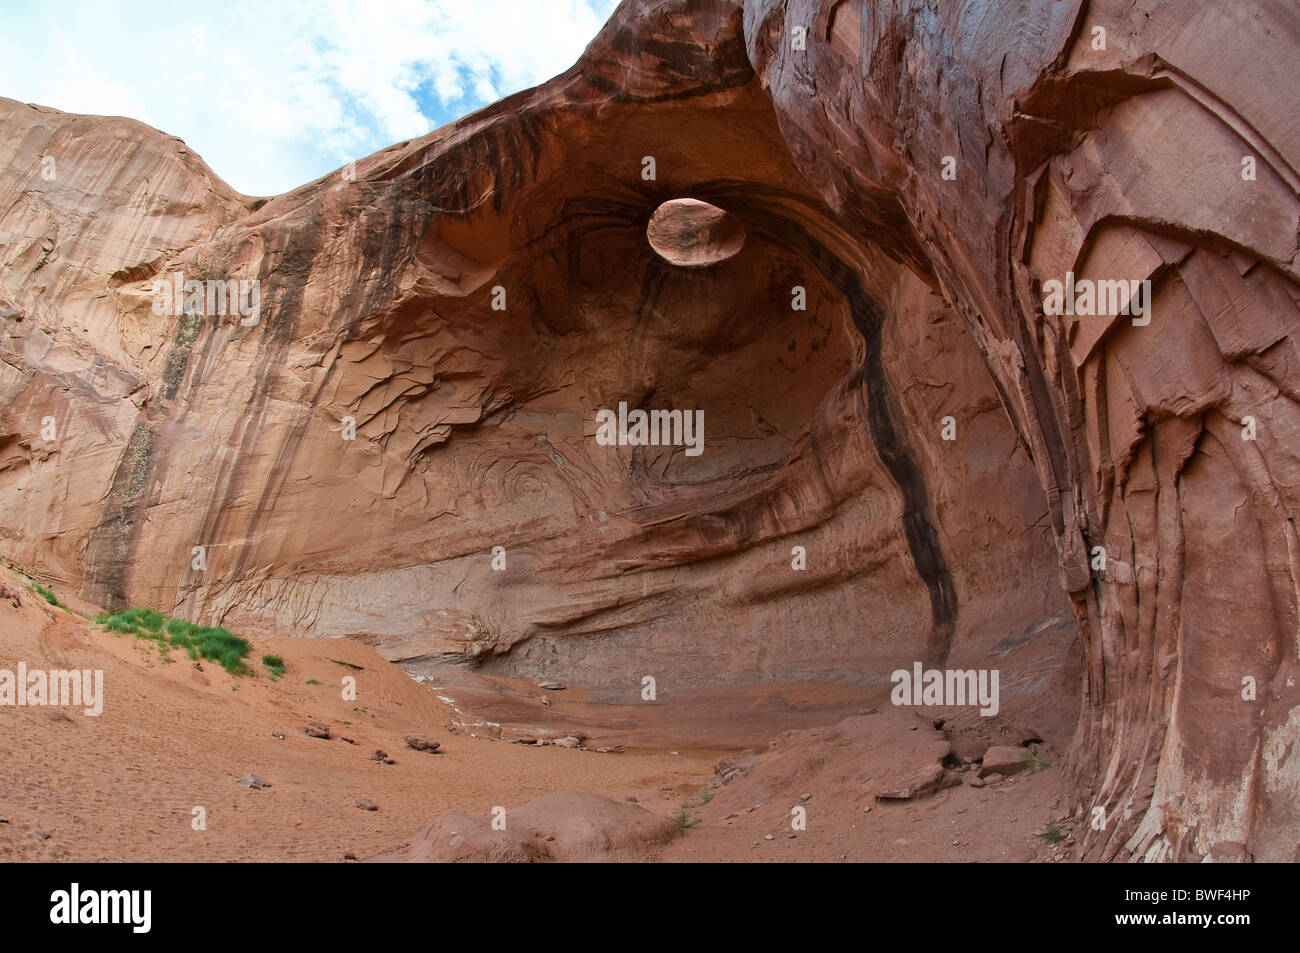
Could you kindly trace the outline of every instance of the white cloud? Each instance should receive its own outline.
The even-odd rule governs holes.
[[[253,0],[176,4],[156,1],[119,7],[90,0],[46,3],[0,12],[0,59],[7,65],[0,95],[79,113],[131,116],[184,139],[232,186],[251,195],[284,192],[385,145],[426,134],[433,127],[568,69],[612,12],[617,0],[387,0],[306,0],[289,4],[266,4]]]

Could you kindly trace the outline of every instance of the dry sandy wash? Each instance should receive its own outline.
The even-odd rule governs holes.
[[[753,852],[860,859],[915,849],[914,822],[935,856],[1015,857],[1052,821],[1070,858],[1092,860],[1296,860],[1300,855],[1300,125],[1277,96],[1300,85],[1300,7],[1290,2],[1191,4],[1169,0],[744,0],[627,0],[567,73],[275,198],[236,194],[179,140],[137,123],[0,100],[0,554],[84,612],[144,605],[282,647],[293,678],[195,685],[186,664],[141,669],[132,650],[74,621],[10,617],[3,652],[99,652],[115,668],[106,715],[70,726],[30,712],[0,711],[15,750],[2,779],[18,793],[11,828],[59,804],[89,827],[138,808],[156,779],[182,812],[196,788],[247,826],[229,841],[174,833],[179,853],[434,859],[500,850],[502,860],[654,855]],[[890,706],[890,673],[916,666],[1000,672],[999,715]],[[608,440],[604,413],[624,409],[688,415],[703,443]],[[347,652],[377,682],[364,719],[304,680],[339,681],[329,655]],[[630,809],[672,815],[721,755],[732,759],[685,838]],[[975,787],[987,743],[1045,743],[1016,779]],[[122,815],[137,837],[104,853],[167,850],[163,824]],[[394,751],[405,731],[454,724],[438,756]],[[207,290],[260,289],[234,313],[222,297],[160,295],[190,280]],[[355,747],[298,733],[308,717],[363,734]],[[474,739],[468,732],[547,740],[586,735],[587,751]],[[523,812],[500,844],[481,828],[492,805]],[[793,839],[768,830],[804,804],[810,821]],[[335,832],[337,844],[288,834],[299,822]],[[246,770],[273,781],[269,790],[229,789]],[[96,800],[99,781],[128,785],[109,809]],[[369,747],[390,751],[398,765],[363,763]],[[35,850],[76,850],[61,834]]]
[[[969,785],[977,770],[949,770],[966,781],[915,802],[874,799],[939,762],[981,753],[991,740],[1015,744],[1026,734],[1003,720],[1003,731],[937,732],[933,721],[888,705],[867,707],[861,695],[808,684],[662,702],[649,720],[633,708],[596,704],[566,688],[542,707],[542,690],[516,682],[429,689],[356,640],[256,639],[252,659],[279,653],[286,674],[233,677],[213,662],[193,663],[178,649],[165,662],[152,642],[109,633],[43,601],[14,573],[0,567],[0,583],[22,603],[0,602],[0,667],[103,671],[104,710],[95,718],[74,707],[0,708],[0,861],[463,860],[1022,860],[1055,856],[1041,835],[1051,823],[1061,774],[1055,767],[976,789]],[[457,700],[502,697],[495,709],[534,720],[491,726],[466,717]],[[744,738],[765,739],[784,726],[837,721],[837,712],[868,711],[833,727],[797,729],[759,757],[742,753]],[[577,732],[582,749],[508,741],[523,732],[542,738]],[[411,749],[404,740],[414,733],[440,742],[436,754]],[[664,736],[701,739],[670,751],[654,743]],[[343,677],[356,678],[358,700],[342,701]],[[795,804],[808,813],[806,831],[791,830]],[[250,772],[271,786],[251,789],[237,783]],[[505,831],[490,827],[496,808],[505,808]],[[1062,743],[1069,718],[1056,718],[1056,745]],[[305,728],[326,724],[330,738],[311,737]],[[1039,724],[1053,724],[1050,711],[1038,710]],[[203,829],[196,829],[194,808],[203,807]]]

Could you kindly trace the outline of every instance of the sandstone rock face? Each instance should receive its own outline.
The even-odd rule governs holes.
[[[624,4],[574,68],[546,84],[276,198],[234,194],[177,140],[127,120],[78,117],[0,99],[0,543],[6,555],[91,605],[141,604],[263,633],[367,637],[414,673],[451,661],[638,696],[646,674],[672,688],[774,679],[831,678],[883,685],[893,669],[985,658],[1077,625],[1086,665],[1072,770],[1077,812],[1105,818],[1080,845],[1089,858],[1181,859],[1235,843],[1261,859],[1291,859],[1300,835],[1297,701],[1296,360],[1297,131],[1258,91],[1294,88],[1296,12],[1281,6],[1195,13],[1159,1],[956,5],[723,1]],[[599,413],[621,408],[702,414],[702,444],[601,442]],[[1138,316],[1048,313],[1049,282],[1151,281]],[[259,282],[258,308],[184,307],[184,282]],[[179,308],[160,308],[156,282],[179,277]],[[1026,668],[1002,679],[1027,690],[1041,674]]]
[[[1258,859],[1294,860],[1300,840],[1300,761],[1291,753],[1300,730],[1297,617],[1300,412],[1295,398],[1300,135],[1268,91],[1296,85],[1297,10],[1279,3],[1229,9],[1161,1],[948,5],[792,2],[746,3],[746,42],[796,162],[848,228],[905,258],[943,293],[984,358],[1046,493],[1063,583],[1080,622],[1087,667],[1074,761],[1079,810],[1102,820],[1086,829],[1086,855],[1108,858],[1176,859],[1213,855],[1217,844],[1245,844]],[[1048,283],[1068,275],[1092,281],[1149,280],[1152,293],[1144,318],[1053,314]],[[794,51],[786,38],[796,24],[807,28],[806,50]]]
[[[5,323],[5,543],[13,556],[94,605],[148,604],[242,628],[290,634],[371,636],[411,670],[454,659],[508,673],[600,685],[637,700],[645,674],[664,692],[699,684],[804,677],[884,681],[889,671],[1068,619],[1068,603],[1053,585],[1046,503],[985,368],[951,308],[915,273],[844,232],[792,162],[747,54],[737,5],[625,6],[574,69],[550,83],[267,202],[233,195],[175,141],[123,120],[86,120],[10,103],[5,108],[6,202],[23,197],[1,226],[10,236],[2,303],[19,313]],[[596,440],[599,410],[701,411],[703,446],[604,446]],[[154,280],[260,280],[260,315],[155,315]],[[653,250],[646,232],[656,209],[682,197],[725,211],[723,222],[691,217],[682,247],[719,246],[733,254],[702,267],[673,265]],[[179,209],[157,208],[159,188],[199,198]],[[951,413],[968,448],[941,439],[941,418]],[[44,155],[58,159],[56,180],[41,179]],[[44,417],[55,417],[58,439],[41,439]]]

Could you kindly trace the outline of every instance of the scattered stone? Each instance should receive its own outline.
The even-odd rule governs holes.
[[[537,743],[537,739],[532,737],[521,737],[516,739],[516,743],[527,745],[534,745]]]
[[[875,794],[876,800],[906,800],[932,793],[938,789],[944,778],[944,769],[940,763],[934,762],[919,768],[911,773],[895,779],[888,779]]]
[[[356,807],[362,810],[375,812],[379,810],[378,805],[373,801],[367,798],[358,798],[355,802]]]
[[[321,723],[311,722],[303,729],[308,736],[328,740],[331,736],[330,728],[326,725]]]
[[[972,772],[967,774],[966,779],[966,783],[973,788],[980,788],[984,787],[986,783],[983,779],[979,778],[977,774]]]
[[[53,836],[50,832],[43,830],[38,830],[35,832],[37,837],[43,840],[48,840]]]
[[[812,795],[811,793],[805,793],[800,795],[800,801],[806,802],[811,799]]]
[[[872,809],[872,805],[868,805],[863,807],[863,813],[870,813]]]
[[[192,664],[192,669],[202,672],[203,668],[200,662],[196,660]]]
[[[623,753],[625,748],[621,745],[614,745],[612,746],[606,746],[595,749],[597,753]]]
[[[1010,775],[1025,768],[1032,755],[1030,751],[1023,747],[1001,746],[993,746],[985,753],[980,771],[981,776],[986,778],[995,773],[1005,776]]]
[[[356,741],[348,737],[340,736],[340,740],[354,746],[358,744]]]
[[[388,758],[387,753],[380,749],[375,749],[369,757],[369,760],[381,762]]]
[[[276,731],[271,732],[271,736],[281,741],[285,740],[286,735],[282,732]]]
[[[350,852],[343,855],[343,861],[357,861],[357,856],[353,853]]]
[[[257,775],[252,773],[247,773],[238,779],[236,783],[247,788],[254,790],[270,787],[271,783]]]
[[[985,783],[989,785],[995,784],[1003,780],[1003,775],[996,773],[985,776],[984,779]]]
[[[424,751],[432,753],[436,753],[440,747],[440,743],[418,734],[408,734],[405,738],[405,743],[408,747],[418,751]]]
[[[581,743],[577,737],[571,736],[566,736],[551,740],[551,744],[564,748],[578,748]]]
[[[766,834],[768,835],[765,835],[765,840],[770,841],[774,840],[774,835],[770,834]]]
[[[397,761],[390,757],[384,758],[382,763],[389,765],[396,765]]]
[[[538,683],[538,687],[544,690],[551,691],[561,691],[565,690],[566,686],[564,683],[556,681],[548,681],[544,682]]]

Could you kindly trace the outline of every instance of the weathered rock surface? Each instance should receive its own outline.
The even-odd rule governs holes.
[[[1014,746],[992,746],[984,753],[979,772],[980,776],[984,778],[994,774],[1009,776],[1026,768],[1032,756],[1031,752],[1026,748]]]
[[[1295,86],[1298,12],[1293,5],[1194,8],[1162,0],[948,5],[794,2],[746,4],[746,43],[797,163],[853,233],[894,251],[944,294],[983,356],[1046,492],[1062,582],[1081,624],[1087,671],[1073,765],[1080,814],[1101,807],[1107,823],[1084,832],[1083,852],[1090,857],[1159,859],[1206,855],[1217,841],[1247,842],[1258,859],[1295,860],[1300,842],[1300,702],[1297,611],[1300,414],[1295,390],[1300,134],[1266,91]],[[1121,316],[1069,317],[1044,313],[1044,286],[1070,273],[1093,281],[1149,279],[1153,293],[1145,326]],[[807,51],[794,52],[784,38],[795,23],[808,27]],[[941,177],[945,156],[955,157],[956,179]]]
[[[177,140],[127,120],[78,117],[0,99],[0,542],[6,555],[93,605],[151,604],[180,615],[282,634],[366,636],[415,673],[452,660],[500,673],[639,694],[645,674],[671,689],[800,677],[880,683],[915,661],[976,665],[1078,620],[1085,670],[1070,770],[1078,815],[1104,809],[1103,830],[1080,829],[1084,857],[1163,859],[1203,856],[1227,842],[1260,859],[1294,859],[1300,838],[1300,737],[1296,355],[1299,131],[1260,91],[1295,88],[1297,11],[1285,5],[1187,9],[1161,0],[958,4],[723,0],[624,4],[576,66],[551,82],[271,200],[235,195]],[[704,411],[704,452],[597,444],[595,413],[627,406]],[[152,281],[180,272],[194,280],[260,280],[260,317],[155,315]],[[1069,274],[1088,281],[1151,280],[1150,319],[1045,314],[1045,285]],[[707,203],[660,236],[685,263],[662,258],[646,237],[652,214],[675,198]],[[1005,671],[1002,684],[1031,693],[1050,672]]]

